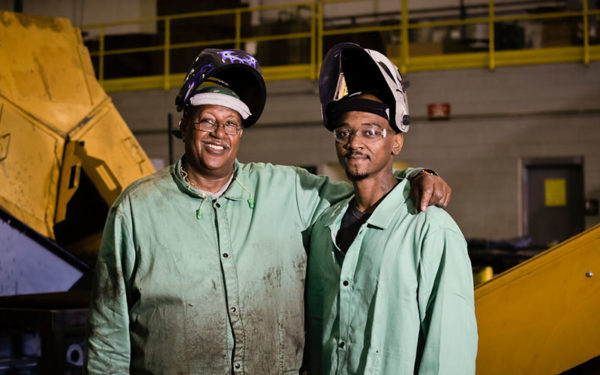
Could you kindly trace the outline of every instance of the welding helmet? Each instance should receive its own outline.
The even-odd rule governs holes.
[[[186,107],[191,105],[190,100],[203,84],[219,85],[230,89],[247,105],[250,111],[250,116],[243,121],[243,126],[248,127],[256,123],[264,108],[266,97],[266,89],[261,68],[257,60],[245,51],[234,49],[223,49],[209,48],[201,51],[193,63],[176,98],[177,111],[181,111]]]
[[[341,98],[362,93],[373,93],[385,103],[389,109],[388,121],[393,129],[398,132],[408,132],[410,120],[405,88],[397,67],[384,55],[376,51],[364,48],[354,43],[339,43],[330,49],[324,58],[319,77],[319,93],[321,105],[321,111],[324,124],[331,132],[336,126],[332,118],[328,118],[328,105],[331,110]]]

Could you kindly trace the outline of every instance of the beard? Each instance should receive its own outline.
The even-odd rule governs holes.
[[[368,177],[368,174],[364,172],[357,171],[353,171],[346,168],[345,169],[346,175],[351,182],[355,182],[360,181]]]
[[[338,152],[338,160],[340,164],[343,168],[345,172],[347,177],[351,182],[355,182],[360,181],[368,177],[369,175],[368,171],[368,167],[362,166],[352,165],[352,163],[346,160],[345,157]],[[355,152],[354,154],[359,155],[364,155],[359,152]],[[367,155],[365,158],[370,159]]]

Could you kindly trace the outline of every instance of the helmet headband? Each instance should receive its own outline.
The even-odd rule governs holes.
[[[250,110],[246,104],[242,101],[239,98],[233,91],[225,87],[213,86],[207,86],[209,87],[204,87],[199,90],[189,99],[189,103],[193,106],[208,105],[218,105],[229,108],[239,113],[242,119],[246,120],[251,114]]]
[[[352,111],[368,112],[380,116],[389,122],[389,107],[384,103],[353,96],[347,96],[337,101],[333,101],[328,104],[326,110],[328,122],[326,126],[329,130],[333,130],[339,126],[339,121],[343,114]]]

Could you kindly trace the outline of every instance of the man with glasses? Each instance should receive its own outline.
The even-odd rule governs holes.
[[[176,164],[135,182],[125,190],[110,209],[98,258],[95,285],[89,320],[90,332],[87,344],[86,372],[96,374],[135,373],[171,374],[297,374],[302,363],[304,344],[304,286],[306,263],[304,233],[323,210],[351,193],[350,185],[343,183],[333,184],[326,177],[312,175],[303,169],[260,163],[239,163],[236,158],[243,131],[257,121],[265,105],[266,91],[258,62],[245,52],[236,50],[205,49],[196,59],[176,100],[178,109],[183,111],[179,133],[185,145],[185,154]],[[448,202],[448,186],[436,176],[424,176],[415,180],[416,185],[438,191],[440,198],[434,193],[432,203]],[[423,198],[426,206],[430,199],[428,195]]]
[[[410,196],[411,187],[407,180],[394,175],[392,168],[394,156],[400,153],[408,126],[408,108],[398,69],[383,55],[354,44],[344,43],[333,47],[326,56],[321,73],[320,89],[325,125],[334,135],[338,158],[354,188],[354,194],[325,210],[311,229],[307,285],[309,357],[309,374],[474,374],[477,343],[472,274],[465,241],[458,227],[444,210],[433,207],[416,215]]]

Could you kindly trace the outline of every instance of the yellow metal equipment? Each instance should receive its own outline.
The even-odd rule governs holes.
[[[110,100],[96,79],[88,51],[83,45],[80,32],[66,19],[29,16],[0,11],[0,206],[41,234],[56,240],[56,225],[68,219],[74,209],[68,205],[76,193],[84,175],[87,186],[94,186],[86,190],[109,206],[123,189],[131,182],[154,171],[153,166]],[[91,210],[87,212],[79,206],[79,215],[71,220],[81,227],[102,213]],[[71,233],[66,242],[82,241],[79,235]],[[93,248],[97,246],[98,230],[94,232],[95,244],[83,246]],[[91,202],[94,197],[81,196],[80,202]]]
[[[479,348],[477,360],[477,375],[529,374],[557,374],[563,372],[600,355],[600,224],[511,269],[477,288],[475,294],[479,336]]]
[[[493,277],[493,269],[491,266],[487,266],[477,272],[474,273],[473,276],[474,285],[477,286],[483,283],[492,279]]]

